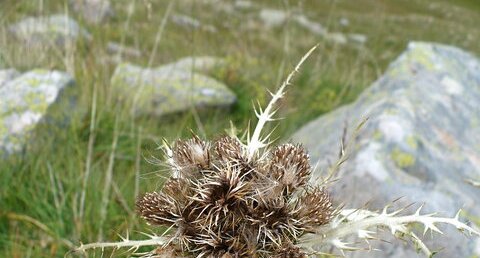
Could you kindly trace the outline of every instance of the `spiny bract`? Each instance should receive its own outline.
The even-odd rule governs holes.
[[[160,192],[147,193],[136,202],[138,213],[151,224],[171,227],[170,241],[156,250],[158,255],[192,257],[306,257],[301,249],[296,246],[299,238],[306,233],[313,233],[315,228],[328,223],[332,218],[335,211],[327,191],[320,186],[312,186],[308,184],[312,169],[309,163],[309,158],[304,148],[298,145],[286,144],[280,145],[252,158],[247,158],[247,147],[236,138],[227,136],[212,142],[205,142],[195,135],[192,139],[176,142],[168,156],[172,174]]]

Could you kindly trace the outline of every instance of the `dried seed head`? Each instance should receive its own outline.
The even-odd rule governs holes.
[[[309,162],[309,157],[303,147],[290,144],[285,144],[279,146],[273,150],[271,159],[268,170],[267,170],[270,175],[284,187],[287,193],[291,193],[297,189],[297,188],[305,185],[310,177],[311,169]]]
[[[197,136],[195,134],[193,138],[185,141],[181,140],[177,141],[173,149],[173,160],[178,169],[183,175],[187,175],[195,171],[206,169],[210,166],[210,155],[209,144],[203,141]]]
[[[174,204],[170,202],[169,197],[156,192],[148,193],[136,201],[137,210],[141,217],[148,221],[150,223],[159,225],[170,224],[178,218],[176,215],[172,213],[174,210]]]
[[[277,199],[259,203],[250,213],[248,220],[250,220],[253,227],[256,227],[259,234],[259,240],[264,243],[264,246],[268,244],[272,246],[274,249],[279,248],[282,243],[286,241],[290,241],[290,237],[293,237],[299,233],[295,228],[290,227],[292,215],[287,202],[283,198]]]
[[[246,147],[236,138],[227,136],[219,139],[214,143],[215,149],[215,157],[216,159],[215,166],[220,167],[218,168],[232,167],[240,172],[240,176],[247,177],[243,180],[249,180],[252,178],[259,168],[258,167],[257,160],[253,159],[248,160]]]
[[[170,226],[183,219],[184,215],[185,206],[188,202],[187,198],[189,189],[185,180],[172,178],[164,184],[164,186],[161,192],[156,192],[148,193],[138,199],[136,203],[137,210],[140,215],[151,224]]]
[[[236,201],[243,201],[250,190],[247,182],[243,181],[239,174],[239,171],[234,169],[225,169],[227,170],[222,170],[219,174],[212,176],[211,179],[205,182],[205,188],[208,192],[204,201],[207,203],[211,203],[219,207],[223,207],[227,209],[229,206],[235,204]]]
[[[307,231],[310,231],[315,228],[322,225],[329,223],[334,215],[334,209],[329,194],[323,189],[317,187],[312,190],[308,190],[302,195],[301,195],[296,204],[296,209],[295,215],[298,219],[299,223],[298,227],[300,227]]]
[[[214,145],[215,145],[215,153],[219,160],[223,162],[237,162],[243,159],[244,155],[243,150],[243,148],[241,144],[238,140],[234,138],[229,136],[225,136],[217,140]]]

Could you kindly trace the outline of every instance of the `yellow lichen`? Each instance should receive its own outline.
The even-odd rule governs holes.
[[[391,158],[395,163],[398,167],[402,168],[406,168],[410,167],[415,164],[415,158],[414,156],[401,150],[397,148],[393,150],[391,154]]]
[[[377,130],[373,133],[372,138],[375,140],[380,140],[383,136],[382,132],[379,130]]]
[[[413,149],[417,149],[418,145],[417,138],[415,136],[411,135],[407,137],[406,141],[407,145]]]

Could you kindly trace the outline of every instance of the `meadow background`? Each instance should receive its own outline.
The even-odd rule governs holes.
[[[480,55],[480,3],[475,0],[374,0],[254,1],[254,8],[236,10],[235,16],[221,11],[220,5],[233,5],[235,1],[153,0],[111,1],[115,15],[106,21],[95,25],[85,22],[82,17],[71,10],[68,1],[52,0],[0,0],[0,59],[6,68],[13,67],[20,71],[42,68],[63,70],[74,76],[79,99],[78,109],[69,111],[76,117],[68,127],[42,126],[35,131],[35,140],[28,144],[24,153],[0,160],[0,257],[63,257],[74,245],[100,240],[117,240],[128,231],[131,238],[142,238],[141,232],[152,232],[135,214],[134,199],[141,193],[159,189],[166,174],[163,167],[157,164],[163,153],[157,149],[163,138],[170,142],[178,138],[190,136],[190,129],[205,138],[225,133],[231,122],[243,130],[255,119],[252,106],[257,99],[262,104],[269,100],[268,90],[274,90],[303,54],[317,43],[319,47],[302,69],[281,104],[280,116],[285,118],[276,124],[275,137],[285,142],[293,132],[308,121],[353,100],[381,74],[389,63],[404,50],[408,41],[433,41],[457,46]],[[226,64],[213,70],[209,75],[227,85],[237,96],[237,102],[229,109],[192,110],[160,117],[131,115],[128,106],[118,102],[116,94],[110,86],[110,78],[117,65],[105,48],[111,40],[142,51],[139,57],[125,57],[124,61],[144,66],[157,66],[188,56],[214,56],[226,58]],[[20,43],[8,33],[8,26],[27,16],[44,16],[58,13],[69,14],[93,35],[91,41],[80,40],[74,48],[40,50]],[[367,35],[366,44],[338,44],[323,39],[292,22],[276,28],[266,28],[258,18],[258,11],[265,8],[299,12],[332,31]],[[217,28],[217,32],[183,27],[171,22],[169,16],[175,14],[188,15]],[[109,203],[101,203],[107,171],[113,171]],[[79,211],[79,199],[84,190],[86,194],[84,210]],[[87,187],[83,189],[83,179],[87,170],[90,174]],[[102,211],[106,211],[105,221],[100,219]],[[102,255],[98,250],[90,256]],[[350,21],[342,25],[341,19]]]

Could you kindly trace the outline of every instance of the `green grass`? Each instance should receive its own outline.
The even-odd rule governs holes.
[[[164,137],[170,142],[179,137],[188,137],[191,129],[205,137],[213,137],[228,128],[231,120],[239,128],[245,128],[254,119],[252,108],[253,99],[265,103],[268,99],[267,89],[273,90],[308,49],[319,42],[319,48],[302,69],[281,104],[280,116],[287,117],[278,124],[276,136],[284,140],[304,123],[343,104],[353,101],[386,67],[405,47],[409,40],[434,41],[459,46],[476,54],[480,54],[480,29],[480,5],[474,0],[412,1],[374,0],[342,1],[254,1],[260,6],[282,9],[301,9],[309,18],[320,22],[332,31],[363,33],[369,37],[365,48],[333,45],[320,39],[292,22],[282,28],[267,30],[258,22],[249,23],[248,18],[257,11],[241,11],[238,16],[229,15],[197,1],[175,1],[172,12],[190,15],[219,28],[217,33],[187,29],[168,22],[158,48],[156,55],[152,57],[156,35],[169,1],[136,1],[131,19],[127,20],[130,1],[112,1],[117,15],[105,24],[89,25],[73,14],[93,35],[93,42],[79,42],[75,52],[58,50],[40,51],[23,46],[10,37],[6,30],[7,25],[26,16],[69,12],[65,1],[2,0],[0,11],[0,58],[6,67],[14,67],[22,71],[39,67],[66,70],[75,75],[79,100],[79,109],[71,112],[84,115],[82,119],[75,119],[69,127],[60,129],[47,126],[37,129],[35,140],[28,145],[25,153],[0,162],[0,257],[62,257],[69,248],[68,242],[76,245],[97,240],[103,188],[117,119],[118,140],[113,167],[113,180],[120,193],[111,192],[103,234],[104,240],[118,240],[117,234],[125,235],[128,229],[132,238],[141,236],[138,231],[150,232],[148,227],[132,213],[134,209],[136,170],[140,173],[140,193],[160,188],[164,171],[162,167],[148,162],[153,157],[161,158],[162,153],[155,149]],[[146,116],[131,118],[127,107],[117,104],[115,92],[110,90],[109,81],[115,65],[105,61],[107,56],[105,48],[108,41],[123,42],[142,51],[144,56],[125,60],[142,65],[147,65],[151,57],[154,67],[185,56],[208,55],[227,57],[228,65],[215,70],[211,75],[229,86],[238,96],[238,102],[229,110],[190,111],[158,118]],[[90,176],[87,189],[84,221],[79,221],[76,213],[88,156],[92,159]],[[94,91],[98,96],[95,124],[95,139],[91,154],[88,147],[90,136],[90,116]],[[350,19],[350,27],[341,27],[338,21],[343,17]]]

